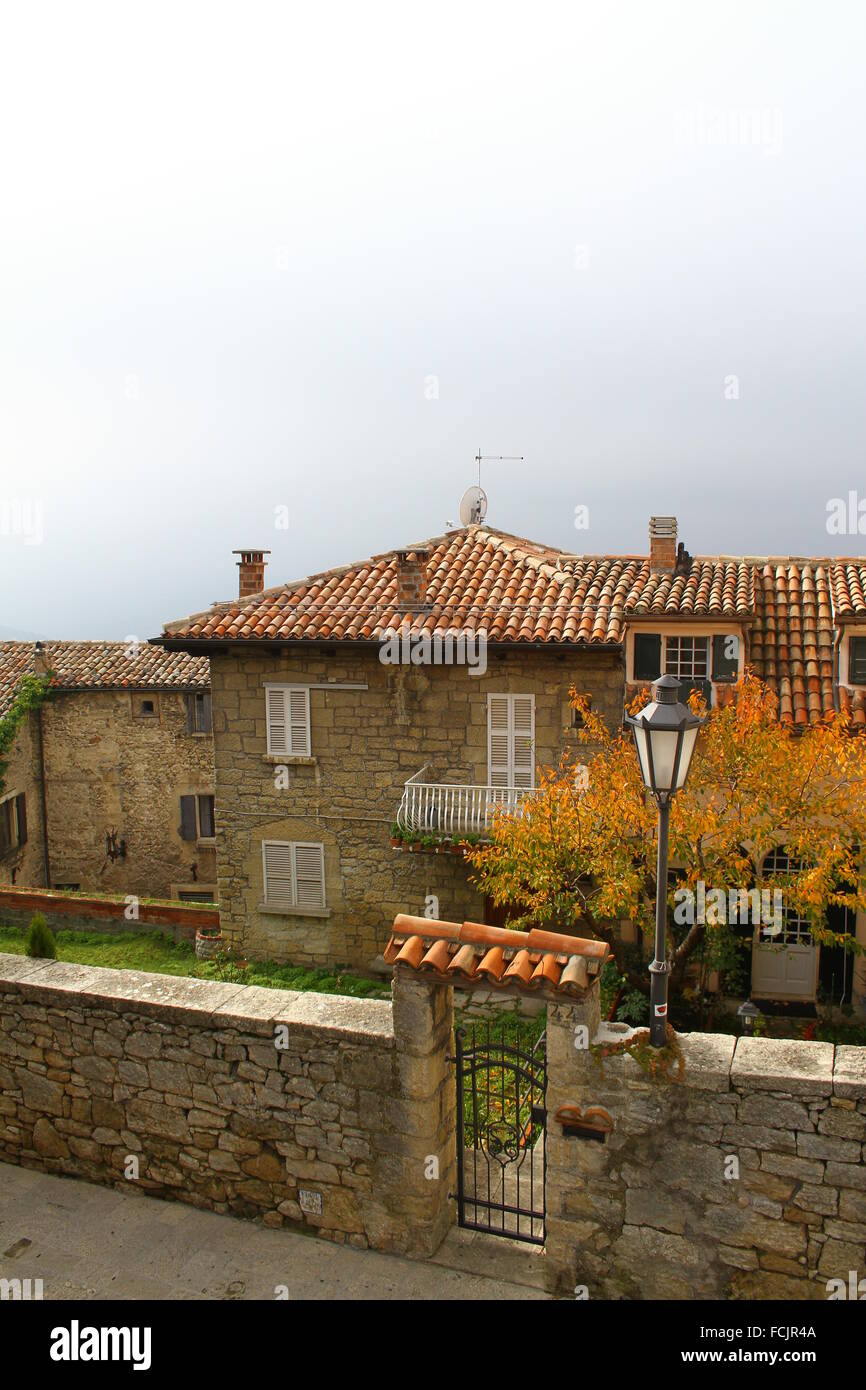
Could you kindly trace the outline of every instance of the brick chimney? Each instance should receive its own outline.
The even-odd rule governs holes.
[[[420,549],[397,551],[397,605],[400,610],[409,612],[427,606],[427,564],[429,557],[429,551]]]
[[[649,528],[650,548],[650,566],[652,571],[673,571],[676,565],[677,551],[677,517],[667,516],[655,516],[650,518]]]
[[[246,549],[232,551],[242,557],[237,563],[239,570],[239,596],[241,600],[258,593],[264,589],[264,575],[266,564],[265,556],[270,554],[270,550]]]

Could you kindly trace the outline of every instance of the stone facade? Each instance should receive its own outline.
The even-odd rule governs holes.
[[[44,884],[44,826],[40,794],[38,726],[36,713],[31,713],[20,725],[7,759],[7,767],[0,797],[15,796],[22,792],[26,800],[26,841],[24,845],[13,845],[0,859],[0,884]]]
[[[186,1202],[194,1206],[263,1219],[266,1225],[306,1227],[336,1242],[421,1256],[433,1253],[454,1218],[454,1097],[447,1059],[452,1014],[450,990],[431,991],[411,979],[395,981],[394,1004],[180,979],[0,956],[0,1156],[3,1160]]]
[[[55,692],[41,708],[51,884],[77,886],[82,890],[171,898],[181,889],[190,891],[213,890],[216,880],[215,841],[186,841],[180,835],[180,796],[191,794],[214,794],[213,735],[187,732],[183,692],[162,689]],[[14,880],[17,885],[45,886],[43,826],[35,714],[31,714],[20,730],[6,780],[6,792],[24,791],[27,798],[28,842],[23,850],[0,861],[0,883]],[[106,853],[106,832],[111,828],[126,842],[126,856],[111,861]],[[144,713],[144,701],[151,702],[153,713]]]
[[[572,684],[592,695],[595,707],[615,728],[622,720],[622,670],[618,653],[601,651],[559,654],[513,647],[502,653],[489,648],[486,674],[474,676],[466,666],[387,666],[378,660],[378,647],[286,648],[269,653],[235,644],[211,657],[215,754],[218,879],[223,931],[244,940],[250,955],[316,965],[339,963],[368,969],[381,952],[397,912],[423,913],[428,894],[438,897],[436,917],[481,920],[485,903],[469,882],[469,868],[459,857],[392,849],[388,837],[407,781],[427,764],[424,781],[487,785],[487,695],[491,692],[532,693],[535,697],[535,763],[556,765],[564,746],[574,741],[568,690]],[[314,842],[324,846],[326,909],[320,915],[263,911],[262,840]],[[310,684],[311,757],[295,758],[267,754],[265,683]],[[277,786],[279,767],[287,768],[288,786]]]
[[[695,1033],[679,1037],[683,1069],[679,1082],[677,1064],[655,1081],[631,1055],[601,1056],[597,1047],[583,1048],[574,1030],[583,1024],[597,1045],[622,1035],[600,1025],[595,991],[581,1005],[548,1008],[547,1182],[549,1278],[557,1292],[573,1295],[582,1286],[591,1298],[827,1299],[827,1280],[866,1274],[866,1049]],[[564,1103],[607,1108],[615,1126],[604,1143],[568,1138],[554,1115]]]

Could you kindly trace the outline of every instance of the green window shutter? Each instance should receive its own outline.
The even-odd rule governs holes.
[[[849,645],[849,662],[848,679],[850,684],[866,684],[866,637],[851,637]]]
[[[712,679],[717,682],[736,682],[739,672],[739,660],[740,638],[735,634],[713,636]]]
[[[21,792],[16,797],[17,837],[19,846],[23,846],[27,841],[26,793]]]
[[[637,632],[634,638],[634,652],[633,673],[635,681],[655,681],[661,676],[661,634]]]
[[[194,796],[181,796],[180,801],[181,816],[180,833],[184,840],[193,841],[197,838],[196,821],[196,800]]]

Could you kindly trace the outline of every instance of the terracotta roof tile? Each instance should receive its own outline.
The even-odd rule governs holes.
[[[395,918],[392,934],[384,953],[385,962],[467,988],[479,986],[539,993],[554,998],[566,995],[580,997],[594,980],[608,955],[606,943],[535,929],[523,933],[472,922],[456,923],[431,920],[401,914]]]

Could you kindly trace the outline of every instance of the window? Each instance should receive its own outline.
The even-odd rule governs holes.
[[[194,733],[212,733],[212,710],[211,695],[209,691],[189,692],[185,697],[187,709],[187,732]]]
[[[783,902],[783,929],[777,936],[766,938],[770,944],[790,946],[814,944],[808,919],[801,916],[795,908]],[[777,847],[764,858],[763,871],[766,876],[783,875],[789,876],[801,872],[803,868],[802,861],[788,853],[783,847]]]
[[[0,804],[0,854],[4,854],[14,848],[23,846],[27,840],[26,797],[24,792],[5,798]]]
[[[531,789],[534,785],[534,695],[492,694],[488,696],[488,786],[493,787],[513,787]]]
[[[140,711],[141,715],[145,717],[152,717],[155,712],[153,699],[143,699],[141,702]]]
[[[214,902],[214,895],[212,891],[197,892],[195,891],[179,890],[177,896],[179,901],[202,903],[210,903]]]
[[[266,690],[267,750],[269,754],[304,757],[310,757],[311,751],[309,688],[300,686],[267,686]]]
[[[848,684],[866,685],[866,636],[850,637],[849,646]]]
[[[691,684],[700,683],[706,680],[708,675],[708,639],[704,637],[669,637],[665,641],[665,673],[671,675],[684,682]]]
[[[325,909],[324,849],[322,844],[293,842],[262,841],[264,901],[270,907],[302,910]]]
[[[181,818],[180,833],[182,838],[188,841],[214,839],[215,832],[214,795],[210,794],[181,796],[180,801]]]

